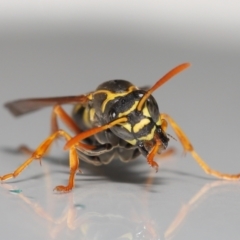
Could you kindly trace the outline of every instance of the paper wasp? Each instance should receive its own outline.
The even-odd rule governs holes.
[[[25,162],[13,172],[5,175],[0,178],[3,181],[17,176],[34,160],[39,160],[44,156],[51,145],[57,138],[61,137],[65,138],[66,142],[64,149],[69,151],[69,157],[70,173],[68,185],[55,187],[55,191],[64,192],[70,191],[73,188],[75,175],[79,168],[79,159],[97,166],[103,164],[107,164],[115,158],[118,158],[124,162],[131,161],[141,154],[145,156],[149,165],[157,170],[159,165],[154,161],[154,156],[160,153],[167,148],[169,140],[169,136],[166,132],[168,123],[170,124],[182,145],[185,152],[189,152],[206,173],[221,178],[234,180],[240,178],[240,174],[229,174],[221,173],[210,168],[195,151],[191,143],[176,122],[168,115],[159,112],[157,102],[151,94],[157,89],[178,73],[189,67],[190,63],[185,63],[176,67],[169,72],[155,83],[150,89],[146,90],[140,89],[129,82],[124,80],[113,80],[104,82],[94,91],[84,95],[64,97],[40,98],[18,100],[4,104],[16,117],[48,106],[53,106],[51,121],[51,135],[44,140]],[[57,118],[60,118],[75,135],[73,137],[64,130],[58,128]],[[73,115],[71,118],[60,106],[64,104],[74,104]]]

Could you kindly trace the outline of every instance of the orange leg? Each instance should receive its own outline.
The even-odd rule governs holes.
[[[176,154],[177,151],[176,148],[171,147],[171,148],[166,149],[165,151],[158,155],[156,156],[160,159],[161,159],[165,158],[170,157]]]
[[[77,125],[74,121],[63,109],[60,105],[56,105],[53,109],[51,119],[51,133],[57,132],[59,129],[57,121],[57,117],[58,117],[64,122],[66,126],[76,134],[78,134],[82,132],[82,131]],[[81,149],[82,148],[91,150],[95,148],[94,146],[82,143],[79,142],[78,145]]]
[[[156,172],[158,171],[158,167],[159,167],[157,163],[154,161],[154,157],[157,153],[160,145],[160,142],[157,138],[157,145],[156,143],[149,154],[148,153],[147,160],[148,163],[151,167],[155,168]]]
[[[147,161],[150,166],[154,168],[155,168],[156,172],[157,172],[159,167],[158,163],[153,160],[153,159],[157,154],[157,158],[160,159],[166,158],[175,154],[176,153],[176,149],[174,148],[169,148],[163,152],[164,153],[158,154],[157,152],[159,148],[159,145],[155,145],[154,147],[147,157]]]
[[[53,109],[51,119],[51,133],[58,131],[59,127],[58,129],[57,117],[59,117],[65,124],[71,130],[76,134],[82,132],[74,121],[64,110],[60,105],[55,105]]]
[[[72,118],[68,115],[60,105],[55,105],[53,108],[53,109],[51,117],[51,134],[52,134],[58,131],[59,129],[57,121],[57,117],[59,117],[65,124],[70,129],[76,134],[77,134],[83,131],[80,129],[79,128]],[[22,153],[31,155],[34,151],[29,148],[29,147],[25,145],[21,145],[18,149]],[[85,147],[84,148],[88,149],[92,149],[95,147],[85,144],[80,144]]]
[[[41,158],[45,156],[49,148],[53,142],[55,140],[60,136],[64,137],[68,142],[71,138],[69,134],[62,130],[59,130],[54,133],[50,135],[47,139],[42,142],[39,146],[32,154],[30,158],[28,159],[13,172],[0,177],[1,182],[2,181],[13,178],[17,177],[27,166],[33,162],[33,160],[37,160],[41,161]],[[69,158],[70,172],[69,181],[67,186],[57,186],[57,187],[53,189],[56,190],[60,192],[65,192],[69,191],[73,188],[74,184],[74,180],[75,174],[79,167],[79,161],[75,145],[73,145],[69,150]]]
[[[240,174],[227,174],[219,172],[210,168],[199,155],[195,151],[191,143],[185,134],[177,124],[169,115],[165,114],[161,114],[161,119],[163,119],[167,120],[173,129],[180,141],[184,149],[184,151],[189,152],[196,161],[200,166],[206,173],[214,176],[220,178],[231,180],[236,180],[240,179]]]

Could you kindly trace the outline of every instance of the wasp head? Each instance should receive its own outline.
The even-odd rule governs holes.
[[[111,128],[111,131],[120,138],[128,142],[133,145],[137,145],[141,153],[146,156],[152,149],[157,143],[158,147],[158,151],[160,153],[162,149],[166,149],[169,140],[166,134],[161,125],[162,123],[158,106],[156,101],[152,95],[148,97],[140,109],[137,108],[141,100],[146,93],[146,91],[142,90],[136,90],[125,96],[118,99],[112,107],[109,113],[110,118],[109,120],[111,121],[118,118],[125,117],[127,118],[127,122],[120,123]]]

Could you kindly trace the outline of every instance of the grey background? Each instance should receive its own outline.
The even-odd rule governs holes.
[[[20,98],[71,95],[81,94],[93,90],[105,80],[120,78],[129,80],[138,86],[152,85],[170,69],[183,62],[190,62],[193,66],[153,93],[159,104],[160,111],[170,114],[184,130],[201,156],[216,170],[231,173],[240,172],[239,147],[240,32],[239,1],[190,1],[157,1],[150,3],[146,1],[132,1],[125,3],[118,1],[92,1],[68,3],[61,1],[49,3],[45,0],[40,3],[25,1],[20,4],[19,1],[3,2],[0,7],[0,101],[2,105],[7,101]],[[41,168],[36,161],[17,178],[0,185],[0,238],[8,239],[119,239],[237,239],[240,233],[239,227],[240,199],[239,183],[218,180],[205,174],[188,154],[185,158],[178,142],[172,140],[170,145],[178,150],[174,156],[164,161],[159,160],[160,170],[156,173],[150,168],[142,157],[132,163],[123,164],[116,161],[107,166],[95,168],[82,163],[83,175],[76,175],[76,188],[69,194],[57,194],[51,191],[57,185],[66,183],[68,176],[68,154],[62,151],[63,142],[54,145],[49,157],[43,159]],[[20,144],[26,144],[34,149],[49,134],[50,108],[16,119],[2,107],[0,130],[0,175],[10,172],[27,158],[14,152]],[[9,189],[22,189],[22,194],[10,194]],[[70,112],[72,107],[66,107]]]

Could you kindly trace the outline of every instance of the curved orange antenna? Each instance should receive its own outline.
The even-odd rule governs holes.
[[[153,87],[148,90],[146,94],[142,97],[138,104],[137,109],[139,111],[141,111],[144,103],[147,99],[154,91],[165,83],[169,80],[174,76],[184,70],[190,66],[190,63],[184,63],[174,68],[165,75],[155,83]]]
[[[69,149],[71,147],[75,144],[79,144],[80,141],[100,132],[107,129],[112,127],[120,123],[127,122],[127,117],[121,117],[123,118],[119,118],[109,123],[102,126],[93,128],[88,130],[84,132],[82,132],[78,134],[74,137],[72,138],[65,144],[64,149],[65,150]],[[80,144],[82,144],[81,142]]]

